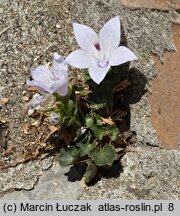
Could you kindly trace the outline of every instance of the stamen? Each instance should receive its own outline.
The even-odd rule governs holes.
[[[104,60],[106,61],[98,61],[98,63],[97,63],[100,68],[104,68],[108,66],[109,62],[110,61]]]

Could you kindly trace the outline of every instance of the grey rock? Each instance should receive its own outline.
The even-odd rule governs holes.
[[[79,199],[144,199],[155,199],[159,200],[176,199],[176,200],[180,199],[180,152],[176,150],[161,150],[154,148],[150,148],[138,147],[131,151],[133,152],[128,152],[122,159],[123,171],[118,178],[103,179],[99,182],[93,187],[86,188],[83,192],[79,197]]]
[[[144,95],[139,102],[135,103],[136,104],[131,105],[131,130],[135,131],[137,135],[137,138],[138,142],[143,142],[144,144],[148,144],[147,143],[153,146],[158,146],[158,142],[159,142],[157,138],[155,129],[152,127],[150,119],[150,113],[151,111],[149,102],[147,98],[147,95]]]
[[[83,185],[81,185],[79,181],[73,182],[68,181],[68,177],[63,175],[69,171],[69,167],[64,168],[60,167],[58,162],[56,161],[50,169],[42,174],[39,178],[39,180],[33,190],[29,191],[23,190],[19,191],[15,191],[4,196],[0,199],[4,199],[29,200],[40,200],[44,199],[49,200],[55,200],[72,199],[76,199],[83,189]]]
[[[29,190],[33,189],[38,180],[38,176],[42,174],[43,168],[44,167],[50,167],[52,164],[53,157],[48,157],[50,158],[47,158],[42,161],[38,160],[36,161],[31,161],[27,163],[18,165],[17,167],[8,168],[8,169],[1,170],[0,175],[0,196],[4,193],[10,191],[15,190],[13,189],[20,190]]]

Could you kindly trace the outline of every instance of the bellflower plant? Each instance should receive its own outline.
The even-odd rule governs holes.
[[[91,78],[98,84],[103,80],[109,70],[111,66],[116,66],[125,63],[129,61],[135,60],[138,58],[136,56],[131,50],[124,46],[119,46],[121,33],[120,28],[120,21],[118,15],[107,22],[100,30],[98,35],[94,30],[87,26],[77,23],[73,23],[73,29],[76,40],[81,49],[74,51],[68,55],[66,59],[67,63],[74,67],[83,69],[88,67],[88,71]]]
[[[67,63],[65,63],[64,58],[59,55],[56,53],[54,53],[53,64],[52,62],[52,67],[48,67],[44,65],[39,65],[38,67],[31,69],[31,73],[33,80],[28,80],[27,83],[28,86],[35,86],[51,94],[56,92],[58,94],[63,97],[67,95],[68,93],[68,70]]]
[[[27,80],[27,85],[35,86],[42,90],[44,95],[35,94],[29,104],[29,115],[37,111],[48,116],[50,124],[56,125],[59,130],[56,136],[60,150],[59,162],[61,166],[73,165],[79,163],[86,165],[86,170],[82,178],[84,183],[88,184],[98,176],[99,167],[103,167],[107,170],[112,166],[114,162],[120,160],[131,137],[127,137],[122,133],[129,129],[129,111],[126,99],[130,90],[125,90],[132,84],[127,74],[126,79],[123,79],[118,67],[113,67],[109,73],[111,66],[116,66],[137,59],[136,55],[129,49],[124,46],[120,46],[120,39],[121,35],[120,26],[120,18],[117,16],[108,21],[100,30],[99,34],[89,27],[78,23],[73,23],[73,27],[75,38],[81,49],[71,52],[66,59],[54,52],[52,66],[41,65],[31,70],[32,80]],[[67,64],[82,69],[89,69],[84,71],[84,77],[85,85],[75,79],[72,85],[68,83],[68,68]]]

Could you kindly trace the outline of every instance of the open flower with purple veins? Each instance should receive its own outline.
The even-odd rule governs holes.
[[[52,67],[50,67],[43,65],[39,65],[38,67],[31,69],[31,73],[33,80],[29,80],[27,81],[27,85],[31,86],[35,86],[40,88],[42,90],[51,94],[56,92],[57,93],[61,96],[63,97],[67,95],[68,93],[68,67],[66,62],[65,64],[64,58],[59,55],[58,53],[54,53],[53,57]]]
[[[75,36],[77,42],[81,49],[74,51],[67,56],[66,61],[68,64],[74,67],[83,69],[88,67],[90,77],[98,84],[104,79],[111,66],[116,66],[133,60],[137,60],[136,56],[131,50],[124,46],[119,46],[120,42],[121,33],[120,26],[120,21],[118,15],[107,22],[100,30],[99,35],[92,29],[88,26],[76,23],[73,23],[73,29]]]

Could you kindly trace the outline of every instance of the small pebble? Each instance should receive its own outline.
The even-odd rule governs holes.
[[[8,98],[2,98],[2,100],[1,100],[4,105],[7,105],[9,103],[10,99]]]

